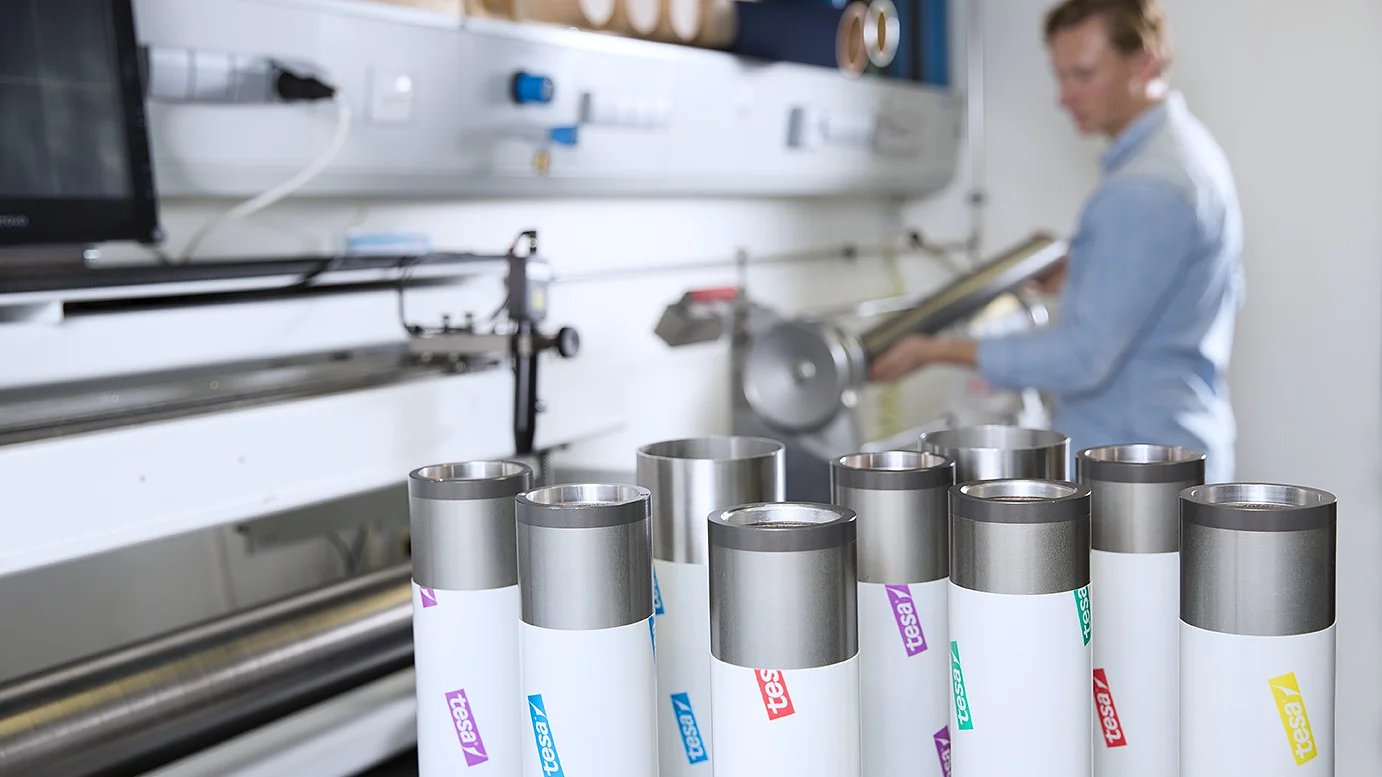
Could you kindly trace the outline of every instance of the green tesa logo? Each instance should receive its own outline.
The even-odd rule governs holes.
[[[966,692],[964,679],[961,666],[957,641],[951,641],[951,670],[954,702],[956,711],[957,727],[962,730],[973,730],[973,723]]]
[[[1074,591],[1080,623],[1084,645],[1089,645],[1092,634],[1092,621],[1089,589],[1089,585]]]

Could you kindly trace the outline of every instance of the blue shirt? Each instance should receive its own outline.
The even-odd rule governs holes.
[[[1141,443],[1189,446],[1206,452],[1207,482],[1233,481],[1236,428],[1226,380],[1236,317],[1243,295],[1241,213],[1228,160],[1205,127],[1190,113],[1180,93],[1173,92],[1127,127],[1104,154],[1102,182],[1084,207],[1076,235],[1071,239],[1067,278],[1062,288],[1058,321],[1050,328],[978,342],[978,368],[988,382],[1003,389],[1034,388],[1054,394],[1058,404],[1054,427],[1070,436],[1072,452],[1101,445]]]

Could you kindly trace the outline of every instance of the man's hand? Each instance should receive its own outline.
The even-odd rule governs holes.
[[[1065,282],[1068,272],[1068,259],[1062,259],[1045,273],[1036,277],[1033,284],[1038,290],[1045,294],[1052,295],[1059,293]]]
[[[910,335],[900,341],[874,361],[870,368],[870,380],[888,382],[895,381],[923,366],[933,363],[950,363],[973,367],[977,360],[977,348],[972,340],[943,340],[923,335]]]

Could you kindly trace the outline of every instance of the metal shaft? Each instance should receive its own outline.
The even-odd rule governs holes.
[[[948,489],[954,484],[954,465],[950,460],[934,454],[909,451],[851,454],[832,461],[831,475],[833,502],[857,513],[859,582],[881,584],[908,584],[944,579],[949,573]]]
[[[709,518],[711,654],[722,662],[748,668],[787,670],[829,666],[852,658],[858,653],[857,622],[856,515],[850,510],[836,506],[802,503],[776,503],[739,506],[712,514]]]
[[[1067,243],[1047,234],[1035,234],[987,263],[977,270],[956,280],[908,309],[895,314],[862,334],[860,340],[869,361],[876,359],[905,337],[917,333],[937,333],[980,310],[995,298],[1052,268],[1066,256],[1068,249]]]
[[[524,464],[505,461],[473,461],[423,467],[410,473],[409,488],[414,580],[423,587],[454,591],[495,589],[517,584],[514,497],[531,487],[532,469]]]
[[[784,498],[785,478],[785,446],[779,442],[763,438],[726,436],[697,438],[659,442],[640,448],[637,454],[637,484],[651,491],[650,507],[654,558],[666,561],[702,564],[708,563],[706,520],[713,511],[741,504],[779,501]]]
[[[1207,485],[1185,490],[1181,496],[1181,621],[1201,629],[1230,634],[1256,636],[1282,636],[1308,634],[1328,628],[1335,622],[1337,513],[1336,497],[1326,492],[1297,486],[1252,483]]]
[[[1121,553],[1167,553],[1179,550],[1179,495],[1184,489],[1204,484],[1206,455],[1200,451],[1180,447],[1155,445],[1118,445],[1090,449],[1080,452],[1076,462],[1079,482],[1091,487],[1092,548],[1096,550]]]
[[[1023,479],[1069,481],[1069,438],[1058,431],[1033,429],[1004,425],[978,425],[944,429],[920,434],[920,450],[941,455],[956,462],[955,480],[960,484],[984,480]]]
[[[574,484],[542,488],[517,496],[517,529],[519,581],[523,623],[548,629],[591,630],[618,628],[653,617],[651,539],[647,489],[628,485]]]
[[[954,486],[951,491],[951,580],[956,586],[987,593],[1017,595],[1037,595],[1069,592],[1090,584],[1090,489],[1072,483],[1038,480],[997,480]]]
[[[140,774],[409,665],[412,653],[410,568],[402,565],[279,601],[18,680],[0,688],[0,776],[77,777]]]

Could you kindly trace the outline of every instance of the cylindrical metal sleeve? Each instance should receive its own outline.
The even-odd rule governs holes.
[[[1206,457],[1203,452],[1183,447],[1139,444],[1098,447],[1081,451],[1076,460],[1078,482],[1091,487],[1092,548],[1096,550],[1124,553],[1155,553],[1174,552],[1179,549],[1179,495],[1184,489],[1204,483]]]
[[[605,629],[628,625],[653,616],[650,521],[648,515],[649,491],[639,487],[625,485],[581,484],[541,488],[516,497],[518,572],[523,622],[547,629],[582,630]]]
[[[722,661],[742,667],[784,670],[822,667],[845,661],[857,654],[857,582],[855,513],[845,508],[823,504],[779,503],[740,506],[715,513],[710,518],[710,610],[712,655]]]
[[[978,269],[962,276],[912,307],[894,314],[859,336],[870,363],[908,335],[916,333],[936,333],[983,308],[1000,295],[1018,287],[1027,279],[1038,276],[1054,266],[1067,255],[1068,245],[1050,235],[1035,234],[1013,246]]]
[[[1022,479],[1069,481],[1069,438],[1058,431],[1033,429],[1004,425],[978,425],[952,428],[923,433],[920,437],[920,450],[944,456],[956,462],[956,484],[987,480]]]
[[[664,441],[645,446],[637,451],[637,484],[651,492],[650,510],[654,558],[668,561],[703,564],[708,563],[707,518],[713,511],[744,504],[780,501],[785,498],[785,445],[770,439],[739,436],[723,436]]]
[[[1312,633],[1329,627],[1335,622],[1336,582],[1337,502],[1332,494],[1315,489],[1288,485],[1246,483],[1205,485],[1186,489],[1181,495],[1181,620],[1198,628],[1230,634],[1254,636],[1282,636]]]
[[[411,541],[414,579],[420,586],[445,590],[488,590],[517,584],[514,498],[531,487],[532,470],[524,464],[506,461],[474,461],[427,466],[409,474]]]
[[[951,539],[951,582],[971,590],[1000,594],[1029,595],[1059,593],[1080,589],[1090,583],[1090,488],[1068,482],[1014,479],[955,485],[950,491]]]
[[[40,777],[132,776],[144,773],[412,664],[410,571],[403,565],[295,596],[25,678],[0,686],[0,773]]]
[[[833,501],[857,514],[857,563],[860,582],[883,584],[908,584],[944,579],[949,573],[948,489],[954,484],[954,465],[951,460],[934,454],[909,451],[893,451],[880,453],[861,453],[841,457],[832,462],[831,472]]]

